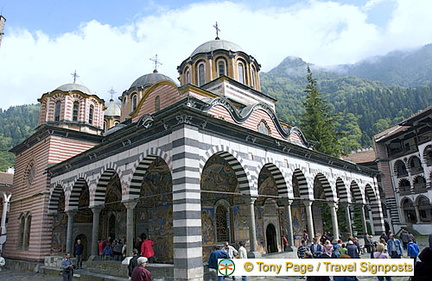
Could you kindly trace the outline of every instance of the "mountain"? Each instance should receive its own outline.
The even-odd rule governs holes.
[[[430,80],[432,76],[432,45],[428,45],[418,49],[408,52],[395,51],[385,56],[377,57],[351,65],[341,65],[329,67],[322,67],[310,64],[313,76],[317,81],[318,89],[324,99],[328,100],[332,107],[332,113],[340,115],[339,125],[338,129],[345,135],[342,139],[346,152],[364,146],[370,146],[372,135],[402,120],[423,109],[432,103],[432,92]],[[278,99],[276,106],[277,115],[282,119],[293,125],[299,125],[299,117],[303,112],[304,90],[306,85],[307,63],[300,58],[292,57],[287,57],[276,67],[267,73],[261,73],[261,89],[264,93],[269,94]],[[361,75],[370,77],[368,80]]]
[[[366,79],[379,81],[388,86],[393,85],[397,85],[407,87],[417,87],[427,85],[432,85],[432,44],[429,44],[413,50],[405,51],[400,50],[391,52],[384,56],[370,58],[351,65],[341,65],[333,67],[333,71],[341,75],[350,76],[354,76]]]
[[[21,106],[14,106],[4,111],[0,107],[0,171],[6,171],[8,167],[14,166],[13,165],[15,158],[13,153],[8,152],[11,148],[23,141],[34,132],[34,129],[37,125],[39,114],[39,105],[23,105]]]

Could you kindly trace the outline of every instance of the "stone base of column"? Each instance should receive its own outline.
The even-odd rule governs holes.
[[[99,255],[90,255],[88,259],[89,261],[100,260],[100,259]]]
[[[250,258],[258,258],[262,257],[261,253],[257,251],[251,251],[247,253],[247,257]]]

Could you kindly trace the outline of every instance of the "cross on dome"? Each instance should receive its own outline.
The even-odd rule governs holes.
[[[215,40],[220,40],[220,39],[218,35],[218,34],[220,31],[219,26],[218,28],[218,24],[217,21],[215,25],[212,26],[216,29],[216,36]]]
[[[157,69],[158,65],[162,65],[163,64],[159,61],[161,60],[158,60],[158,56],[156,53],[154,58],[150,58],[151,61],[153,61],[155,66],[154,67],[154,71],[152,72],[156,73],[158,72]]]
[[[79,77],[80,77],[77,73],[75,69],[74,73],[71,73],[71,74],[73,77],[73,83],[75,84],[76,83],[76,79]]]

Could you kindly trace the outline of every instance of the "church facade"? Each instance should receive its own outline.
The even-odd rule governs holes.
[[[119,97],[121,111],[103,115],[104,102],[82,85],[67,84],[41,96],[41,116],[35,134],[13,149],[17,156],[5,255],[11,258],[41,261],[45,256],[70,251],[77,238],[84,242],[86,257],[98,256],[97,240],[109,238],[125,238],[129,255],[136,237],[143,232],[153,240],[157,262],[174,264],[174,280],[203,280],[203,266],[213,247],[227,241],[234,244],[244,240],[255,256],[284,250],[281,237],[286,235],[291,245],[298,245],[298,237],[306,230],[311,237],[330,230],[335,238],[347,233],[383,232],[384,225],[379,193],[375,175],[372,170],[312,150],[299,129],[280,121],[275,112],[276,100],[260,91],[258,62],[236,44],[218,38],[200,45],[178,67],[180,86],[170,78],[155,71],[140,77]]]

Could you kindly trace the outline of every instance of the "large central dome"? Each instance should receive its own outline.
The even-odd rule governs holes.
[[[240,51],[244,52],[244,51],[241,47],[234,43],[229,41],[223,40],[214,40],[203,43],[194,50],[190,56],[192,57],[197,54],[202,53],[208,53],[217,50],[226,50],[235,52]]]

